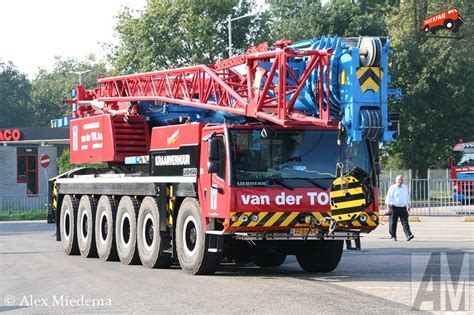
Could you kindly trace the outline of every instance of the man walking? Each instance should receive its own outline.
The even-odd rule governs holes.
[[[386,200],[386,204],[388,209],[388,213],[390,217],[389,224],[389,231],[392,239],[395,241],[397,240],[396,231],[399,217],[400,219],[408,242],[415,237],[411,232],[408,220],[410,208],[410,197],[407,186],[402,184],[404,179],[402,175],[398,175],[396,178],[396,183],[390,187],[387,193]]]

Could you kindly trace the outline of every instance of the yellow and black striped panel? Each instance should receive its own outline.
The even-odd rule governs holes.
[[[354,220],[365,210],[367,203],[366,197],[364,193],[362,185],[358,179],[350,175],[348,175],[341,178],[336,178],[331,186],[330,196],[331,204],[331,210],[330,215],[336,222],[350,221]]]
[[[362,91],[365,92],[369,90],[376,92],[380,89],[381,81],[383,76],[383,72],[380,67],[359,67],[356,73]]]
[[[56,184],[53,184],[52,190],[51,191],[52,197],[52,201],[51,206],[52,204],[52,209],[57,210],[58,204],[58,190]]]
[[[325,220],[325,218],[330,219],[331,217],[329,213],[325,212],[230,212],[231,218],[235,216],[236,220],[231,222],[230,226],[235,228],[262,227],[308,227],[304,219],[308,216],[316,218],[319,223],[319,226],[325,227],[329,227],[329,220]],[[365,216],[360,216],[356,219],[352,221],[348,221],[345,225],[357,227],[363,227],[365,226],[374,227],[378,225],[378,213],[372,213],[362,212]],[[257,216],[257,220],[253,221],[252,218],[253,214]],[[247,221],[244,222],[242,219],[244,215],[247,216]],[[375,220],[371,217],[375,214]]]
[[[308,216],[315,218],[319,221],[322,221],[324,217],[329,217],[328,213],[316,212],[232,212],[229,214],[237,219],[233,221],[231,219],[231,227],[294,227],[309,226],[305,222],[305,218]],[[322,226],[329,226],[329,223],[324,222]],[[243,220],[247,217],[246,221]]]
[[[379,222],[379,213],[377,212],[373,212],[367,213],[369,212],[363,212],[357,219],[351,222],[350,223],[351,226],[358,227],[374,227],[378,226]]]

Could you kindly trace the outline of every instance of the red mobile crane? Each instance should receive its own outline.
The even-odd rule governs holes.
[[[71,163],[108,162],[108,168],[81,168],[59,176],[51,181],[52,198],[51,209],[57,228],[57,240],[62,242],[66,253],[111,260],[118,259],[126,264],[142,264],[147,267],[167,267],[176,260],[185,272],[192,274],[209,274],[215,271],[223,257],[238,262],[254,262],[260,266],[279,266],[288,255],[295,255],[305,271],[330,271],[337,267],[342,254],[344,240],[359,240],[360,234],[372,231],[378,225],[378,191],[377,187],[378,141],[386,138],[390,124],[386,118],[387,76],[382,79],[381,73],[387,71],[388,40],[384,48],[378,38],[370,38],[347,45],[339,38],[324,38],[307,47],[292,46],[290,41],[278,41],[273,48],[262,44],[241,55],[210,65],[199,65],[177,69],[98,79],[98,87],[89,91],[78,85],[75,99],[67,102],[73,105],[75,119],[71,121]],[[340,82],[335,90],[334,77]],[[346,134],[353,140],[343,141]],[[368,68],[372,74],[366,78]]]

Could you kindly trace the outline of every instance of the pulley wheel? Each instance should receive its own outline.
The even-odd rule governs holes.
[[[366,67],[376,67],[380,66],[382,49],[382,44],[380,38],[368,37],[364,37],[361,42],[359,47],[361,51],[360,58],[360,62],[361,66]]]

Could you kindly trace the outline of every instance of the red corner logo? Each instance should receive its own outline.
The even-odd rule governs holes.
[[[452,8],[447,10],[446,10],[424,19],[421,27],[421,31],[427,33],[431,31],[433,34],[437,31],[441,29],[446,29],[450,30],[455,33],[458,32],[460,26],[464,23],[462,18],[459,14],[457,9]]]

